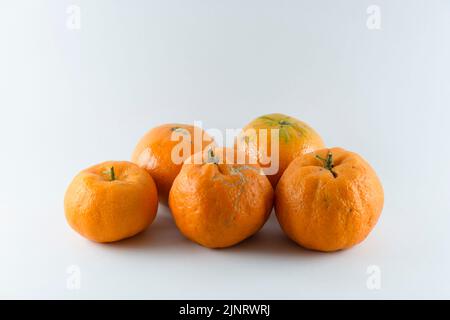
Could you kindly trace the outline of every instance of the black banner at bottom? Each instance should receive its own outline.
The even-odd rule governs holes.
[[[417,312],[430,310],[427,305],[433,303],[433,312],[440,308],[447,308],[448,301],[434,301],[362,300],[358,301],[344,300],[340,301],[332,300],[264,300],[235,300],[231,301],[223,300],[192,300],[186,301],[176,300],[71,300],[13,301],[0,301],[3,313],[8,309],[16,315],[30,312],[34,314],[42,313],[48,315],[68,315],[83,318],[87,315],[100,317],[111,316],[129,319],[135,316],[149,315],[153,319],[276,319],[304,318],[313,315],[318,317],[327,316],[333,317],[340,316],[361,315],[360,310],[367,316],[383,317],[387,315],[386,311],[396,309],[404,314],[413,313],[417,316]]]

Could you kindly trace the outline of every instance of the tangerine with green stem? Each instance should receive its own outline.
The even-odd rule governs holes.
[[[155,218],[158,206],[158,199],[156,185],[148,172],[133,163],[124,161],[108,161],[83,170],[72,180],[65,194],[64,202],[65,216],[70,226],[82,236],[96,242],[113,242],[130,237],[146,229]]]
[[[227,148],[217,148],[208,150],[206,159],[199,163],[187,159],[180,172],[173,184],[169,197],[169,205],[176,224],[181,233],[191,240],[203,246],[211,248],[222,248],[232,246],[255,234],[265,223],[272,209],[273,191],[270,183],[265,175],[261,174],[260,168],[256,165],[238,164],[231,159],[227,158]]]
[[[369,163],[356,153],[339,148],[322,149],[300,156],[293,160],[285,171],[278,184],[276,190],[275,212],[280,225],[287,236],[305,248],[322,251],[334,251],[349,248],[359,243],[365,239],[377,223],[383,207],[384,199],[383,187],[377,175]]]

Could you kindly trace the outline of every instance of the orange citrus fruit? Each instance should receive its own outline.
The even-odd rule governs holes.
[[[265,223],[272,209],[273,190],[269,181],[257,165],[241,165],[230,162],[224,163],[226,149],[222,148],[210,149],[208,157],[199,163],[187,159],[180,172],[173,184],[169,197],[169,205],[178,228],[188,239],[210,248],[219,248],[232,246],[256,233]]]
[[[132,155],[132,161],[149,172],[155,181],[158,189],[159,196],[163,203],[166,203],[170,189],[175,178],[181,169],[184,160],[195,153],[200,152],[210,145],[214,145],[213,139],[204,131],[197,127],[190,125],[172,123],[174,124],[166,124],[153,128],[143,136],[137,145]]]
[[[258,164],[266,170],[270,167],[274,167],[276,171],[272,172],[266,171],[269,179],[274,188],[285,170],[293,159],[298,156],[324,147],[322,139],[314,129],[305,123],[293,117],[277,113],[260,116],[246,125],[237,139],[235,145],[235,149],[245,152],[249,156],[254,157],[258,162]],[[272,134],[275,133],[274,129],[278,130],[278,140],[272,140]],[[274,159],[278,158],[278,164]],[[247,158],[247,162],[252,160]],[[266,134],[265,138],[262,134]],[[275,147],[278,147],[278,151]]]
[[[383,207],[384,197],[382,185],[374,170],[362,157],[355,153],[339,148],[319,150],[296,158],[285,171],[276,188],[276,196],[275,211],[280,224],[287,236],[302,246],[311,249],[323,251],[332,251],[349,248],[361,242],[366,238],[377,222]]]
[[[111,242],[130,237],[146,229],[154,220],[158,206],[158,198],[155,184],[149,173],[145,170],[130,162],[108,161],[83,170],[72,180],[65,194],[64,205],[66,218],[70,226],[81,235],[93,241],[100,242]]]

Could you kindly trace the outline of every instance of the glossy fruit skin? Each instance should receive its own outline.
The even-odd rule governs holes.
[[[267,178],[256,165],[245,165],[222,163],[209,163],[195,164],[185,163],[180,173],[174,181],[169,197],[169,205],[178,228],[187,238],[203,246],[211,248],[222,248],[232,246],[255,234],[264,224],[269,216],[273,205],[273,189]],[[215,154],[223,160],[223,153],[225,149],[215,149]]]
[[[95,242],[113,242],[130,237],[146,229],[155,218],[158,206],[158,199],[156,186],[152,178],[147,171],[130,162],[122,161],[108,161],[83,170],[72,180],[66,192],[64,201],[65,215],[70,226],[81,235]],[[113,166],[116,180],[112,181],[109,172]]]
[[[293,159],[305,153],[311,152],[325,147],[323,140],[320,136],[314,129],[304,122],[292,117],[278,113],[274,113],[261,116],[255,119],[249,123],[243,128],[242,133],[238,138],[242,142],[239,146],[236,142],[235,148],[241,151],[245,151],[249,154],[255,154],[260,160],[264,154],[271,155],[271,142],[270,133],[268,133],[268,143],[261,146],[258,144],[253,145],[245,143],[246,139],[252,139],[246,131],[253,128],[258,135],[260,129],[279,129],[279,168],[278,173],[267,175],[273,187],[275,188],[284,171]],[[265,163],[258,162],[261,167],[266,167]]]
[[[160,199],[163,203],[167,203],[169,191],[175,178],[180,171],[184,160],[192,155],[205,149],[210,146],[214,146],[214,141],[209,135],[200,128],[184,124],[171,123],[156,127],[147,132],[140,140],[134,150],[131,161],[148,171],[156,183]],[[172,159],[172,150],[179,144],[181,140],[173,141],[171,137],[176,130],[182,133],[185,132],[190,135],[190,141],[187,139],[181,143],[189,143],[188,149],[190,149],[190,154],[182,154],[182,161],[175,163]],[[191,143],[194,138],[194,130],[197,130],[203,138],[201,138],[199,143]]]
[[[275,209],[277,218],[286,235],[303,247],[326,252],[349,248],[361,242],[366,238],[377,222],[382,210],[384,201],[384,195],[381,183],[375,172],[367,162],[357,154],[340,148],[322,149],[296,158],[285,171],[277,186],[276,191]],[[335,178],[330,170],[324,168],[324,162],[316,157],[326,158],[329,152],[333,155]]]

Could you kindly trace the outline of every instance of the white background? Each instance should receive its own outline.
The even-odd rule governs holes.
[[[118,1],[0,1],[0,298],[338,298],[450,298],[450,201],[449,107],[450,103],[450,1],[363,1],[254,1],[220,0]],[[144,234],[115,244],[96,244],[84,239],[69,228],[63,214],[63,196],[68,183],[79,170],[101,161],[129,159],[137,140],[150,128],[160,123],[202,121],[204,128],[239,128],[258,115],[272,112],[286,113],[309,123],[322,135],[328,146],[340,146],[358,152],[374,166],[384,185],[386,202],[380,221],[367,240],[351,250],[329,254],[307,251],[286,239],[273,216],[260,233],[236,247],[223,250],[208,250],[184,239],[175,228],[167,208],[160,207],[156,221]],[[67,8],[71,3],[81,6],[81,30],[66,27]],[[381,30],[367,29],[367,8],[374,3],[381,9]],[[381,269],[381,289],[371,291],[367,286],[367,268],[373,264]],[[67,267],[77,265],[82,276],[79,290],[69,290]]]

